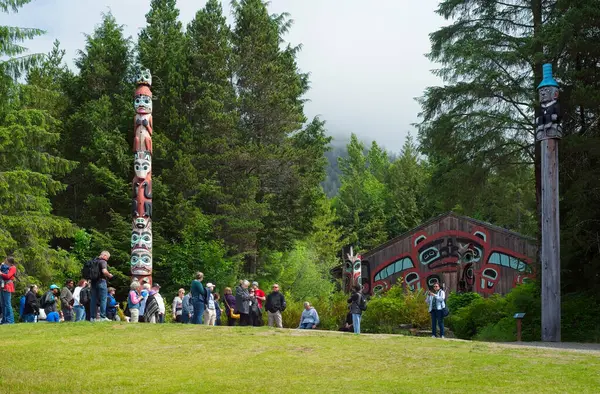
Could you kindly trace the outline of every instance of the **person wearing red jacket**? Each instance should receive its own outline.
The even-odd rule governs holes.
[[[7,256],[0,269],[1,300],[2,314],[2,324],[14,324],[14,316],[11,302],[12,294],[15,290],[14,282],[16,274],[16,268],[13,256]]]

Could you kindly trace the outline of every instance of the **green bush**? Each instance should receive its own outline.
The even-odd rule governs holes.
[[[600,314],[600,302],[596,294],[584,293],[582,294],[574,294],[564,295],[562,301],[561,321],[562,337],[562,341],[591,342],[600,342],[600,329],[598,329],[598,317]]]
[[[506,300],[502,297],[497,295],[493,295],[486,299],[483,298],[474,300],[469,306],[461,308],[451,314],[448,319],[448,327],[452,330],[456,337],[463,339],[471,339],[485,326],[496,323],[506,316]]]
[[[478,340],[487,341],[493,341],[508,342],[515,341],[516,337],[516,324],[515,320],[512,316],[508,316],[503,318],[495,324],[490,324],[482,328],[479,332],[474,338]]]
[[[429,325],[430,319],[425,300],[426,297],[424,292],[406,292],[401,285],[395,285],[387,293],[373,297],[368,303],[368,308],[363,314],[361,325],[361,331],[372,333],[396,333],[400,332],[400,324],[411,324],[416,328],[423,328]]]
[[[516,322],[513,317],[515,313],[526,313],[522,323],[522,340],[527,341],[539,340],[541,323],[540,316],[540,307],[539,286],[535,282],[517,286],[510,293],[503,297],[499,295],[493,295],[485,299],[477,295],[471,297],[471,301],[467,305],[455,309],[448,319],[448,325],[458,338],[494,341],[516,341]],[[459,297],[452,295],[448,298],[456,305],[465,305],[470,297],[462,293]]]
[[[304,301],[309,301],[317,311],[320,320],[319,329],[330,330],[337,330],[342,324],[348,312],[347,295],[342,292],[335,292],[330,297],[314,298],[309,298],[305,300],[298,301],[286,294],[287,309],[282,314],[283,326],[287,328],[298,328],[301,315],[304,308]],[[264,315],[266,325],[267,312]]]
[[[478,293],[470,292],[466,292],[464,293],[451,293],[447,298],[447,305],[452,314],[460,309],[468,306],[475,301],[483,299]]]

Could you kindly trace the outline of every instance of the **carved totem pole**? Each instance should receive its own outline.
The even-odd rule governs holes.
[[[358,254],[354,255],[352,245],[350,248],[350,253],[347,254],[347,258],[344,267],[344,287],[345,291],[349,293],[356,284],[361,285],[361,256]]]
[[[132,207],[133,220],[131,242],[131,271],[132,279],[136,279],[141,282],[145,280],[152,283],[152,176],[152,94],[150,90],[152,79],[149,69],[140,70],[136,80],[137,87],[135,91],[134,100],[135,111],[133,148],[134,154],[134,170],[135,174],[132,183],[133,194]]]
[[[536,116],[536,142],[541,142],[541,186],[542,190],[541,201],[542,240],[541,251],[542,279],[542,340],[556,342],[561,340],[560,258],[559,198],[558,142],[562,135],[560,111],[558,102],[559,86],[552,76],[552,64],[543,64],[543,80],[538,86],[540,104]]]

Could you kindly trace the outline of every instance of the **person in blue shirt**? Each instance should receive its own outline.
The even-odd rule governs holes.
[[[311,305],[309,302],[304,302],[304,306],[305,310],[302,312],[300,324],[298,328],[303,329],[316,329],[316,328],[320,321],[317,311]]]
[[[116,289],[112,287],[108,287],[107,308],[107,318],[114,321],[118,317],[117,314],[117,309],[118,303],[115,298]]]

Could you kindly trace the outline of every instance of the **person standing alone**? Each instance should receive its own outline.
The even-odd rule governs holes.
[[[432,337],[435,338],[436,336],[436,322],[438,326],[439,324],[441,338],[445,338],[444,333],[444,322],[445,296],[445,292],[440,289],[439,283],[435,283],[433,287],[433,291],[429,291],[426,301],[431,316],[432,326]]]
[[[279,291],[279,285],[275,283],[272,287],[272,292],[267,296],[266,301],[266,307],[268,314],[268,326],[273,326],[273,323],[277,328],[282,328],[282,317],[281,313],[285,310],[286,306],[285,296]]]
[[[352,296],[347,301],[350,305],[350,312],[352,315],[352,323],[355,334],[360,334],[360,324],[362,313],[366,308],[366,302],[363,295],[361,290],[361,286],[357,284],[358,285],[353,286]]]
[[[1,324],[14,324],[14,316],[11,302],[12,296],[15,290],[14,281],[16,274],[16,268],[14,258],[8,255],[2,265],[3,269],[0,271],[1,283],[1,299],[2,319]]]
[[[110,253],[107,251],[102,251],[99,257],[86,264],[91,264],[90,276],[91,282],[91,303],[90,307],[91,317],[90,321],[95,321],[97,308],[100,307],[99,317],[99,321],[110,321],[107,317],[106,312],[108,288],[106,279],[110,279],[114,276],[108,271],[108,261],[110,257]]]

